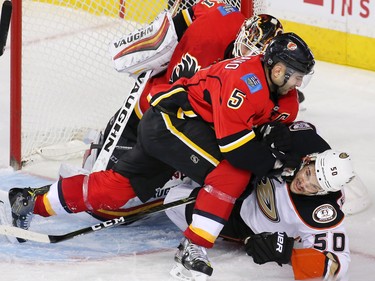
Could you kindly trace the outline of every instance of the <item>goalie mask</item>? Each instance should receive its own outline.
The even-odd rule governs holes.
[[[260,14],[252,17],[244,21],[241,27],[236,39],[234,43],[234,48],[232,53],[234,57],[245,56],[249,56],[261,54],[272,39],[274,37],[279,34],[283,34],[283,29],[282,25],[275,17],[265,14]]]
[[[313,195],[323,195],[329,192],[335,192],[340,190],[354,178],[355,176],[351,162],[351,158],[347,153],[335,151],[330,149],[322,153],[316,153],[308,155],[304,158],[301,169],[305,166],[312,162],[315,162],[315,169],[317,180],[321,188],[319,192]]]

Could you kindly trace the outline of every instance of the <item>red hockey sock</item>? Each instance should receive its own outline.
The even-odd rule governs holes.
[[[198,235],[195,233],[188,227],[184,232],[185,237],[191,241],[193,243],[200,246],[207,248],[212,248],[214,244],[211,242],[210,242],[199,235]]]
[[[44,217],[48,217],[55,214],[52,213],[49,213],[47,210],[45,203],[44,205],[44,200],[43,200],[45,195],[38,195],[36,198],[34,210],[34,214],[37,214]]]

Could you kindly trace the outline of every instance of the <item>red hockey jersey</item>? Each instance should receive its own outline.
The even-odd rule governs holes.
[[[252,127],[280,118],[287,122],[292,122],[297,114],[298,104],[294,89],[282,98],[285,112],[281,112],[277,102],[278,97],[270,93],[264,70],[261,55],[252,57],[243,57],[226,60],[199,71],[191,78],[181,78],[172,85],[157,85],[150,92],[151,105],[180,118],[200,118],[213,125],[220,149],[226,159],[236,167],[254,171],[254,167],[250,166],[250,162],[245,160],[243,155],[248,155],[256,159],[261,156],[256,166],[260,174],[267,173],[262,168],[270,167],[266,160],[274,161],[269,152],[265,154],[260,152],[269,150],[250,140],[256,138]],[[270,155],[269,159],[264,159],[265,155]]]

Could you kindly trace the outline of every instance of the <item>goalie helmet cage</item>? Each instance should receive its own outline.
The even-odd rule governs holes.
[[[110,0],[106,1],[96,0],[12,0],[13,12],[11,26],[11,68],[10,137],[10,165],[15,169],[41,158],[63,160],[83,155],[84,147],[82,142],[77,146],[71,144],[82,140],[87,132],[102,130],[121,104],[133,85],[133,80],[125,74],[115,72],[108,51],[108,45],[111,41],[135,30],[151,22],[159,12],[173,4],[177,0]],[[228,3],[239,8],[248,17],[265,11],[265,0],[224,0]],[[179,10],[190,6],[199,0],[181,0]]]

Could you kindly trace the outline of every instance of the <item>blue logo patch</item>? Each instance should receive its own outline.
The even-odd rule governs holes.
[[[261,83],[258,78],[255,74],[250,73],[240,78],[246,83],[252,95],[258,91],[262,90],[263,88]]]
[[[229,5],[224,5],[226,6],[222,6],[218,7],[218,9],[223,16],[225,16],[233,12],[237,12],[239,11],[238,9],[234,7]]]

